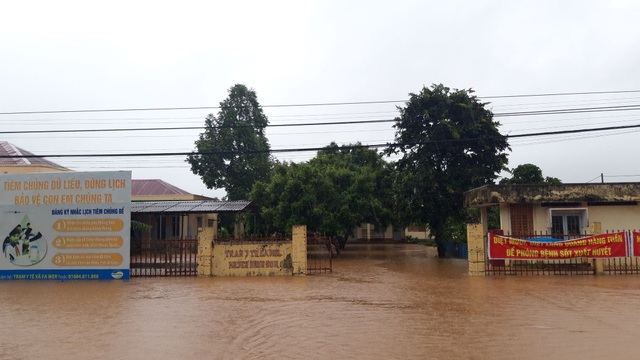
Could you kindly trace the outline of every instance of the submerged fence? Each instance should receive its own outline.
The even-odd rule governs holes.
[[[309,236],[307,239],[307,275],[326,273],[332,273],[332,262],[333,252],[337,250],[330,237],[320,236]]]
[[[618,231],[595,235],[586,234],[567,236],[560,236],[540,233],[529,236],[512,237],[508,235],[488,234],[486,245],[486,253],[477,251],[470,251],[469,256],[470,262],[480,262],[484,260],[485,266],[485,274],[490,275],[592,275],[596,273],[607,274],[640,274],[640,232],[634,231]]]
[[[198,243],[197,239],[173,240],[158,240],[132,241],[131,246],[131,263],[130,265],[132,277],[153,277],[176,276],[197,276],[197,259]]]
[[[159,277],[198,276],[198,239],[174,240],[164,240],[160,239],[146,240],[135,239],[131,242],[130,267],[132,277]],[[306,274],[331,273],[333,252],[337,250],[330,237],[320,236],[308,236],[306,252],[307,260]],[[245,245],[269,245],[287,244],[291,245],[292,239],[288,237],[279,237],[257,238],[219,238],[213,247],[232,244],[240,246]],[[248,262],[250,266],[264,268],[277,268],[284,265],[280,263],[282,259],[277,258],[281,254],[278,250],[278,255],[263,257],[268,254],[255,254],[259,257]],[[273,260],[278,260],[278,264],[272,264]],[[232,261],[229,267],[237,264]],[[291,263],[291,255],[287,262]],[[243,258],[248,256],[248,251]],[[287,251],[291,251],[290,245]],[[260,260],[272,260],[270,261],[258,261]]]

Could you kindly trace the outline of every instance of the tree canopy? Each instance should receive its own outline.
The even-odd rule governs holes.
[[[187,159],[193,173],[200,176],[207,188],[224,188],[227,194],[227,200],[246,200],[254,182],[268,179],[272,164],[269,152],[270,147],[264,131],[269,122],[259,103],[255,91],[241,84],[237,84],[230,88],[228,98],[220,103],[220,109],[217,116],[210,114],[206,117],[204,131],[195,142],[196,149]]]
[[[390,189],[392,168],[377,151],[364,148],[359,144],[352,146],[340,146],[332,143],[317,153],[316,157],[305,163],[278,163],[275,167],[273,176],[267,181],[256,183],[249,198],[261,207],[261,216],[260,223],[269,228],[260,229],[264,232],[289,232],[292,226],[298,224],[306,224],[308,229],[332,236],[346,237],[357,225],[366,222],[385,227],[391,222],[392,214]]]
[[[500,180],[499,184],[503,185],[510,184],[560,184],[562,183],[560,179],[553,177],[544,177],[541,169],[537,166],[533,164],[522,164],[514,168],[509,171],[513,176],[509,178],[504,178]]]
[[[499,123],[493,120],[493,113],[485,107],[486,103],[480,102],[471,90],[453,90],[440,84],[429,88],[425,87],[417,94],[411,94],[404,107],[399,107],[400,116],[395,118],[395,142],[386,149],[387,154],[398,154],[402,156],[397,162],[397,178],[395,192],[400,205],[406,209],[405,222],[427,224],[438,246],[438,255],[444,257],[444,243],[451,238],[452,224],[463,222],[466,214],[463,208],[463,193],[470,189],[491,183],[506,166],[508,145],[507,138],[498,132]]]

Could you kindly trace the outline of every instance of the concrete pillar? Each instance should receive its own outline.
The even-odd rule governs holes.
[[[480,208],[481,212],[481,221],[483,234],[487,234],[488,232],[488,208],[486,207],[482,207]]]
[[[485,234],[483,230],[483,224],[467,224],[467,231],[468,252],[469,272],[470,276],[484,276],[486,267],[485,244],[484,238]]]
[[[594,274],[597,275],[604,275],[604,266],[603,259],[593,259]],[[593,231],[592,232],[593,235],[597,235],[602,234],[602,227],[600,222],[593,222],[591,226],[592,226]]]
[[[236,239],[240,239],[243,232],[240,227],[241,227],[241,223],[240,216],[239,214],[235,214],[234,219],[234,232],[233,237]]]
[[[197,266],[197,270],[198,276],[212,276],[213,252],[213,247],[215,228],[204,227],[198,229],[198,245]]]
[[[292,245],[291,258],[293,266],[293,275],[306,275],[307,269],[307,232],[306,225],[299,225],[293,227],[292,232]]]

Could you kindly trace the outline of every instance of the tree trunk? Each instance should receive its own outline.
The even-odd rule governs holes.
[[[449,238],[446,232],[443,228],[442,222],[433,222],[430,226],[437,248],[438,258],[445,258],[446,256],[445,247],[446,241],[445,239]]]
[[[339,249],[344,249],[346,245],[348,238],[348,236],[344,235],[338,237],[338,241]]]
[[[445,244],[441,242],[436,242],[437,246],[438,259],[439,258],[445,258],[446,256],[445,248]]]

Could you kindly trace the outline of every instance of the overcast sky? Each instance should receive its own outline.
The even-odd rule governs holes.
[[[10,1],[0,3],[0,114],[1,131],[169,127],[199,127],[214,109],[160,111],[16,114],[5,113],[55,110],[214,107],[227,97],[228,88],[239,82],[255,90],[271,124],[394,119],[402,102],[343,106],[269,107],[275,105],[407,100],[408,94],[435,83],[461,89],[473,88],[482,100],[490,102],[502,133],[512,135],[537,132],[640,124],[640,110],[506,117],[498,114],[556,109],[630,106],[640,104],[640,55],[640,1],[206,1],[198,2],[125,1],[93,2]],[[509,168],[525,163],[536,163],[545,174],[572,183],[600,181],[601,172],[607,181],[640,181],[640,163],[637,159],[638,129],[512,139]],[[0,138],[39,155],[53,154],[191,152],[200,130],[24,134],[1,134]],[[74,170],[132,170],[134,179],[161,179],[195,194],[222,197],[225,191],[207,189],[180,156],[161,158],[49,158]],[[322,147],[331,142],[377,144],[393,141],[392,123],[334,126],[272,127],[267,132],[272,149]],[[607,91],[630,92],[567,96],[500,98],[494,96]],[[277,153],[280,160],[305,161],[315,153]]]

